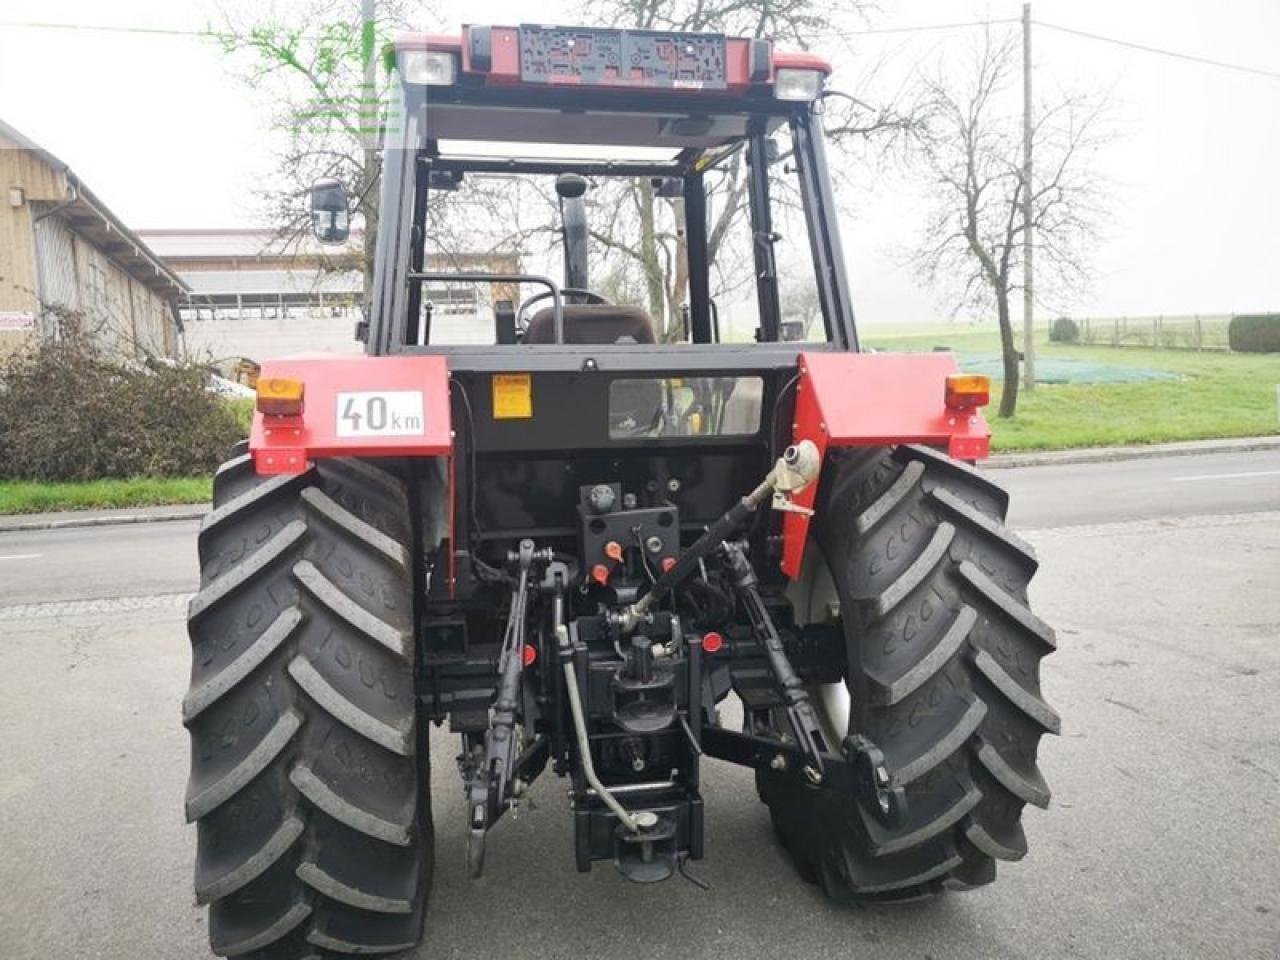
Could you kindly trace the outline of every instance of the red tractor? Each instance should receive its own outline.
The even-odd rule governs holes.
[[[633,882],[662,881],[704,856],[703,758],[745,765],[800,876],[837,899],[900,900],[984,884],[1027,850],[1021,810],[1050,800],[1036,761],[1039,738],[1060,722],[1040,693],[1039,666],[1055,635],[1027,606],[1035,553],[1005,526],[1007,495],[969,464],[988,454],[987,379],[959,374],[950,355],[860,352],[820,123],[829,66],[748,38],[603,29],[468,26],[457,37],[411,36],[396,44],[397,122],[387,126],[374,293],[361,358],[301,358],[263,364],[251,437],[216,474],[213,509],[200,530],[201,588],[189,607],[194,666],[183,715],[193,743],[187,817],[199,825],[195,884],[216,954],[263,960],[396,953],[420,941],[433,868],[428,724],[449,722],[464,796],[469,871],[479,876],[491,833],[547,767],[570,782],[576,869],[608,861]],[[557,206],[565,275],[427,270],[438,200],[494,175],[539,183]],[[620,182],[662,199],[679,222],[683,304],[665,316],[591,284],[592,245],[615,210],[599,199]],[[725,196],[716,178],[732,164],[741,177],[747,243],[736,262],[708,225]],[[332,180],[312,195],[318,236],[344,240],[349,200]],[[465,315],[440,309],[432,290],[459,283],[498,291]],[[798,277],[816,290],[816,320],[791,315],[780,290]],[[716,279],[737,266],[749,271],[746,303],[714,295]]]

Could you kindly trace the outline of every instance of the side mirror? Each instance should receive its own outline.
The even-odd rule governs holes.
[[[671,199],[683,197],[684,183],[681,178],[673,177],[654,178],[652,184],[656,197]]]
[[[438,170],[431,170],[428,174],[428,189],[432,191],[456,192],[463,179],[463,174],[459,172]]]
[[[345,186],[336,179],[327,178],[315,181],[311,189],[311,207],[313,232],[317,240],[323,244],[341,244],[348,240],[350,232],[350,217],[348,196]]]

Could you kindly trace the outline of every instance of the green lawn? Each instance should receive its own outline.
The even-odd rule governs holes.
[[[207,502],[211,495],[212,477],[148,478],[147,477],[67,483],[45,483],[22,481],[0,481],[0,514],[17,514],[49,511],[118,508]]]
[[[1165,370],[1178,374],[1178,380],[1109,384],[1039,384],[1033,393],[1020,395],[1016,418],[1004,421],[994,416],[999,386],[989,413],[994,432],[993,448],[1005,451],[1164,442],[1280,433],[1276,389],[1280,381],[1280,356],[1052,344],[1046,340],[1038,345],[1039,356],[1083,360],[1094,363]],[[962,352],[999,353],[998,335],[992,330],[957,325],[865,331],[864,344],[885,350],[927,350],[945,345]]]

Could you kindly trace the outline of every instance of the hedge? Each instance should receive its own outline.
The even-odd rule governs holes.
[[[143,476],[187,476],[211,472],[245,431],[225,400],[209,390],[209,371],[198,365],[157,360],[122,362],[106,357],[88,342],[74,337],[44,344],[12,356],[0,363],[0,478],[12,480],[76,481]]]
[[[1228,327],[1228,341],[1230,349],[1237,352],[1262,353],[1280,352],[1280,314],[1233,315]]]

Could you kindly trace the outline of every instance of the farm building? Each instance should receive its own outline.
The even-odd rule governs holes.
[[[115,357],[136,358],[146,353],[174,356],[180,348],[181,322],[175,306],[186,288],[176,274],[89,189],[65,163],[0,120],[0,292],[0,354],[9,353],[37,337],[52,337],[71,323],[77,324]]]
[[[142,238],[179,274],[187,288],[179,303],[188,350],[195,356],[221,362],[240,357],[258,361],[301,352],[362,353],[364,346],[355,340],[355,326],[362,316],[361,235],[356,231],[347,247],[325,248],[308,235],[283,241],[272,229],[191,229],[141,231]],[[447,334],[451,326],[467,327],[494,296],[514,295],[503,286],[475,285],[430,288],[427,293],[438,329]],[[512,254],[458,254],[449,257],[450,269],[513,273],[519,272],[519,259]],[[447,265],[428,257],[427,269],[442,269]]]

